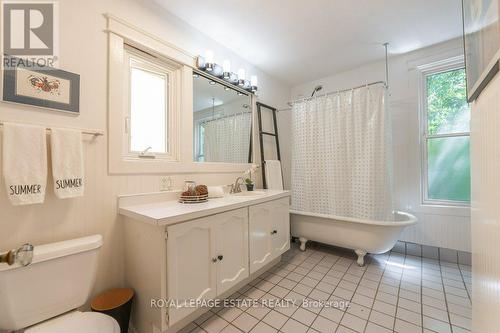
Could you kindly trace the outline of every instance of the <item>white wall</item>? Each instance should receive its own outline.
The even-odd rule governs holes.
[[[394,55],[390,57],[390,73],[389,77],[390,93],[389,105],[393,123],[394,159],[394,177],[396,205],[397,209],[412,212],[418,217],[419,223],[415,226],[407,229],[403,235],[402,240],[433,246],[455,249],[470,252],[470,214],[468,208],[450,208],[425,206],[421,205],[420,182],[420,162],[419,121],[417,73],[416,67],[425,64],[463,54],[461,40],[458,39],[441,44],[402,55]],[[292,99],[309,96],[317,84],[323,85],[323,89],[319,94],[347,88],[385,79],[385,67],[384,62],[378,62],[355,69],[306,83],[292,88]],[[279,112],[280,135],[287,138],[291,135],[290,131],[291,111]],[[283,140],[283,151],[286,162],[285,173],[287,177],[286,184],[290,185],[290,146]]]
[[[472,106],[471,134],[472,174],[472,214],[471,218],[472,226],[473,294],[473,332],[490,333],[496,333],[500,324],[500,269],[500,207],[499,203],[500,173],[500,77],[497,73],[496,78],[489,84]]]
[[[230,51],[148,1],[120,0],[60,0],[60,68],[81,75],[81,95],[80,104],[81,114],[77,117],[63,113],[43,110],[15,104],[0,103],[0,121],[23,122],[54,126],[107,130],[107,41],[105,13],[113,14],[167,41],[171,42],[193,54],[199,54],[209,47],[215,52],[217,63],[226,58],[231,59],[235,67],[244,66],[248,72],[259,76],[261,101],[274,105],[284,105],[289,98],[290,88],[250,65]],[[56,199],[51,190],[50,176],[45,204],[19,207],[12,207],[7,199],[3,177],[0,183],[0,251],[7,250],[27,242],[39,244],[99,233],[104,235],[104,245],[100,256],[99,269],[95,292],[114,286],[121,286],[124,282],[123,239],[121,222],[116,209],[117,195],[159,190],[159,175],[109,176],[107,170],[107,139],[105,135],[92,142],[86,141],[84,145],[86,178],[86,192],[84,198],[61,200]],[[217,174],[177,175],[173,174],[174,186],[180,187],[185,178],[208,184],[228,184],[236,178],[237,174]]]

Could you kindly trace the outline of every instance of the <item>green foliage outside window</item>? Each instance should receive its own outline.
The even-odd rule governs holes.
[[[469,108],[466,97],[466,78],[465,69],[457,69],[427,76],[427,106],[428,128],[428,134],[431,135],[448,133],[469,132]]]
[[[444,134],[465,133],[470,132],[470,110],[466,98],[465,69],[457,69],[449,71],[426,76],[427,100],[428,137],[427,142],[427,178],[428,190],[427,197],[432,200],[441,200],[470,202],[470,169],[469,146],[469,136],[453,136],[439,137]]]

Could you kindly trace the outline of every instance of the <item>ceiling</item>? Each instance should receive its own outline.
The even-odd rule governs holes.
[[[257,0],[247,1],[223,0],[153,0],[175,15],[230,49],[265,72],[291,85],[295,85],[353,68],[363,64],[383,59],[384,55],[383,42],[390,42],[390,54],[404,53],[460,36],[462,32],[461,13],[461,0],[279,0]],[[224,59],[218,59],[215,53],[216,61],[220,62]]]

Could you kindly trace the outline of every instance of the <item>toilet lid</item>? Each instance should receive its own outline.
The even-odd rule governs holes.
[[[101,313],[93,312],[73,312],[56,318],[34,326],[26,330],[25,333],[69,333],[67,332],[76,333],[120,333],[120,328],[116,320],[111,317]]]

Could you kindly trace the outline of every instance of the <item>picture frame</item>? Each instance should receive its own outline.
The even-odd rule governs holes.
[[[10,57],[9,62],[17,65],[8,67],[4,66],[3,71],[3,101],[16,103],[67,112],[77,115],[79,114],[80,94],[80,75],[51,67],[39,66],[31,62],[22,59]]]
[[[499,19],[500,13],[500,0],[462,0],[463,15],[464,39],[464,49],[467,77],[467,94],[468,102],[474,101],[500,70],[500,23]]]

